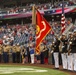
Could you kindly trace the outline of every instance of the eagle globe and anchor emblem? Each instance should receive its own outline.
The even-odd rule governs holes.
[[[36,34],[39,34],[40,30],[40,28],[37,24],[36,29]]]
[[[41,21],[41,22],[43,26],[43,28],[40,28],[37,24],[36,29],[36,35],[39,35],[36,37],[38,40],[38,37],[39,39],[43,31],[44,32],[46,29],[46,23],[43,21]]]

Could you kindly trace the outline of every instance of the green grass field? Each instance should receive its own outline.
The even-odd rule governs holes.
[[[0,65],[0,75],[69,75],[69,74],[56,70],[45,68],[37,67],[31,66],[21,65],[23,66],[19,65]]]

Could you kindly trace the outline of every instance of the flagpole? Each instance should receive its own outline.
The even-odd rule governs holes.
[[[33,27],[35,30],[35,36],[36,38],[36,31],[37,27],[36,29],[37,24],[36,19],[36,14],[37,10],[36,5],[33,5],[32,8],[32,23]],[[35,51],[37,55],[40,53],[39,47],[41,46],[38,46],[38,48],[35,48]],[[35,38],[35,43],[36,43],[36,39]]]
[[[62,2],[62,14],[64,14],[64,0]]]
[[[36,25],[36,14],[35,5],[33,5],[32,10],[32,25]]]

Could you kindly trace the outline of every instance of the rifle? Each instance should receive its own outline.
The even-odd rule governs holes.
[[[51,46],[51,53],[55,52],[54,51],[54,43],[55,45],[54,41]]]
[[[71,49],[72,42],[69,42],[68,48],[67,52],[68,50],[67,54],[68,52],[68,55],[70,55]]]

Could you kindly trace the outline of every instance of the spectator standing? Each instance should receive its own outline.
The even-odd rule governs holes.
[[[45,44],[44,49],[44,63],[47,64],[48,64],[48,62],[49,50],[47,46]]]
[[[12,47],[12,62],[15,63],[16,63],[16,48],[15,43]]]
[[[30,51],[29,48],[30,50],[30,44],[28,43],[26,48],[27,54],[28,63],[31,63]]]
[[[18,43],[16,47],[16,53],[17,63],[20,63],[21,59],[21,57],[20,53],[21,49],[19,43]]]
[[[0,62],[2,62],[2,56],[3,46],[4,45],[0,44]]]
[[[31,60],[31,64],[34,64],[34,49],[33,44],[30,44],[30,54]]]

